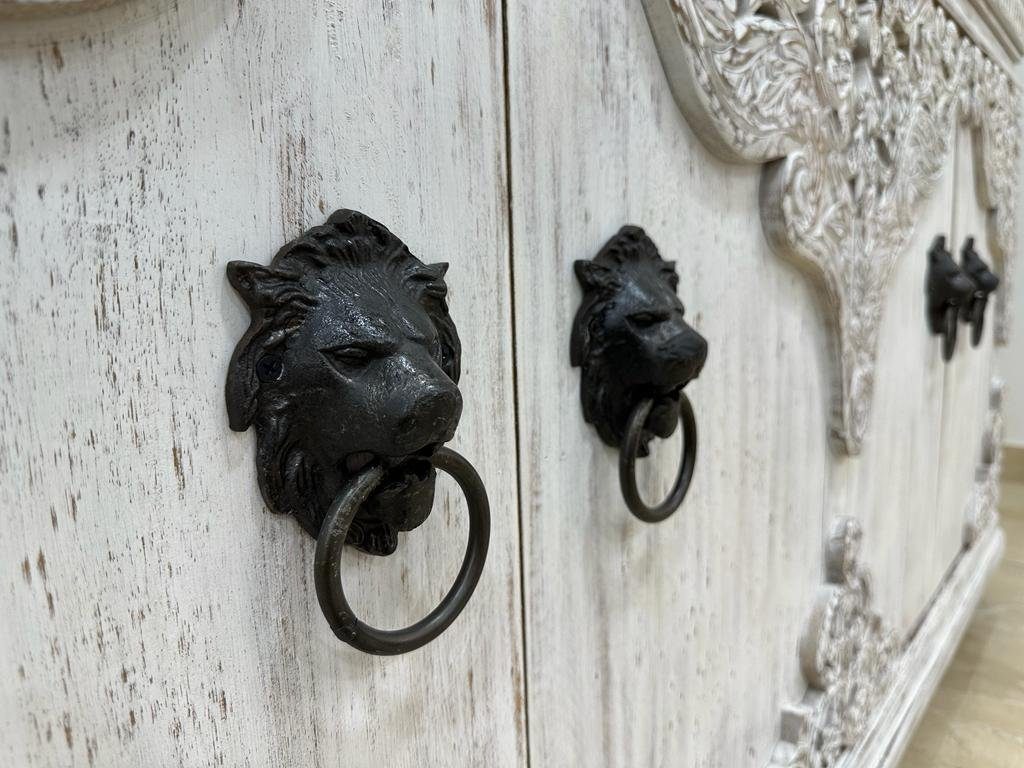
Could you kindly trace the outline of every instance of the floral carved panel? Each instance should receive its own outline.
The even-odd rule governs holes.
[[[932,191],[951,154],[958,121],[973,126],[979,160],[978,190],[990,214],[988,241],[1005,278],[1009,277],[1014,247],[1015,174],[1019,127],[1015,88],[1008,76],[969,41],[931,0],[643,0],[676,101],[704,143],[725,161],[764,164],[760,215],[772,248],[806,272],[820,293],[836,361],[830,429],[833,444],[840,453],[858,454],[869,422],[883,301],[895,262],[907,248],[919,202]],[[1004,279],[996,310],[996,340],[1006,341],[1008,280]]]
[[[801,642],[800,655],[802,673],[808,684],[807,693],[799,704],[786,708],[782,715],[781,738],[773,753],[769,768],[834,768],[848,751],[863,737],[895,671],[899,656],[898,640],[873,609],[870,576],[857,562],[862,535],[859,523],[849,516],[836,519],[828,544],[826,567],[827,583],[821,587]]]

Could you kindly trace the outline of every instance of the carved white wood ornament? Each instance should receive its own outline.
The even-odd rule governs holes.
[[[774,751],[769,768],[833,768],[847,751],[862,738],[893,676],[898,657],[898,644],[895,634],[883,625],[881,618],[873,609],[869,574],[859,566],[858,557],[862,535],[859,523],[849,516],[836,519],[828,544],[826,569],[828,583],[821,587],[800,647],[801,669],[809,687],[801,704],[786,708],[783,713],[780,740]]]
[[[999,482],[1002,470],[1003,450],[1003,403],[1005,384],[1001,378],[995,376],[990,383],[989,408],[985,429],[982,439],[981,456],[976,469],[975,483],[968,505],[965,527],[964,542],[968,547],[979,539],[982,533],[998,521]]]
[[[1015,174],[1018,145],[1017,92],[1006,73],[969,41],[931,0],[643,0],[674,97],[696,132],[711,150],[727,161],[765,164],[760,210],[765,233],[777,252],[806,271],[820,291],[837,364],[830,431],[834,446],[841,453],[858,454],[869,422],[883,300],[895,261],[908,248],[918,202],[931,192],[951,154],[957,120],[972,125],[981,159],[979,192],[990,213],[988,243],[1004,278],[996,305],[996,340],[1004,343],[1008,324],[1007,296],[1014,243]]]

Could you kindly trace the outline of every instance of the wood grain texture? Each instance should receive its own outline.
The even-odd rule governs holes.
[[[0,634],[0,764],[36,768],[74,765],[519,766],[525,757],[504,139],[501,24],[494,3],[409,4],[304,0],[282,3],[155,1],[126,4],[82,16],[0,26],[0,253],[6,276],[0,287],[0,476],[0,610],[13,630]],[[393,228],[425,261],[450,260],[450,304],[463,335],[464,416],[453,446],[473,461],[490,490],[493,520],[490,558],[469,608],[437,642],[404,657],[373,659],[337,642],[320,613],[311,577],[313,543],[293,521],[266,513],[255,482],[253,435],[229,432],[222,393],[228,357],[248,318],[223,275],[230,258],[266,262],[278,246],[340,205],[359,208]],[[440,599],[457,571],[467,534],[464,507],[449,480],[430,520],[385,561],[349,553],[343,572],[356,609],[368,620],[392,627],[419,618]]]
[[[876,603],[887,623],[909,638],[959,549],[961,528],[935,533],[945,374],[937,341],[926,327],[923,290],[927,248],[935,234],[951,227],[955,178],[952,162],[921,210],[908,254],[899,260],[884,307],[872,424],[860,458],[834,456],[825,439],[831,360],[814,288],[769,250],[757,215],[760,169],[725,164],[712,157],[675,107],[641,8],[609,2],[590,3],[582,13],[509,3],[509,69],[515,272],[531,756],[534,765],[765,765],[777,740],[781,707],[803,696],[796,648],[822,575],[822,547],[832,518],[851,514],[864,524],[864,566],[876,576]],[[710,352],[702,377],[687,389],[696,408],[701,438],[697,472],[687,500],[675,517],[658,526],[643,525],[628,514],[618,489],[615,451],[604,447],[580,414],[577,372],[568,365],[568,333],[580,295],[570,269],[574,259],[588,258],[625,222],[643,225],[667,258],[679,260],[680,292],[691,322],[709,340]],[[663,493],[674,472],[678,449],[663,445],[649,464],[649,494]]]
[[[795,651],[823,571],[829,370],[825,336],[805,278],[770,252],[760,230],[757,171],[717,162],[690,131],[671,98],[640,3],[597,2],[574,8],[509,3],[509,66],[516,291],[531,754],[533,766],[757,765],[765,763],[776,738],[781,705],[803,695]],[[667,259],[675,259],[688,320],[707,338],[711,349],[703,374],[687,390],[696,408],[700,438],[697,473],[682,509],[664,523],[648,526],[629,515],[618,488],[616,455],[581,418],[578,371],[569,366],[569,330],[581,294],[571,271],[573,259],[588,258],[626,222],[643,225]],[[665,492],[679,454],[666,444],[652,461],[648,493]]]

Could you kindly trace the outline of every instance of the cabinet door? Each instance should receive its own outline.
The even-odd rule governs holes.
[[[759,169],[722,163],[710,155],[675,107],[640,3],[591,2],[581,18],[578,8],[515,2],[509,5],[509,73],[513,188],[531,191],[513,205],[514,254],[531,755],[535,766],[757,765],[766,763],[777,735],[780,708],[803,695],[795,650],[822,573],[828,447],[826,417],[829,379],[827,342],[808,281],[770,252],[758,215]],[[605,446],[581,414],[579,371],[569,363],[569,333],[581,296],[572,261],[591,257],[625,223],[642,225],[667,259],[676,259],[686,317],[709,341],[705,370],[687,389],[696,410],[700,439],[697,472],[683,507],[665,522],[650,525],[633,518],[622,499],[617,474],[618,451]],[[664,441],[652,459],[640,461],[649,497],[666,491],[678,461],[679,445]]]
[[[0,28],[0,350],[5,371],[0,387],[0,563],[0,610],[9,625],[0,642],[0,763],[11,766],[126,765],[522,766],[525,755],[504,143],[502,40],[494,4],[296,1],[285,3],[133,0],[84,15],[4,23]],[[491,495],[491,549],[481,581],[465,612],[436,642],[405,656],[376,659],[336,640],[317,606],[311,571],[314,543],[292,520],[266,512],[254,478],[254,436],[228,430],[223,391],[229,356],[249,317],[224,276],[231,258],[267,263],[278,247],[340,207],[356,208],[387,224],[424,261],[449,261],[449,302],[463,342],[463,417],[453,446],[475,463]],[[394,628],[422,617],[447,590],[461,562],[467,534],[464,504],[453,483],[442,480],[433,515],[387,559],[347,552],[342,568],[356,611],[373,624]]]

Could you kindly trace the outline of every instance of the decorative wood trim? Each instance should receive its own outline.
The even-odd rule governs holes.
[[[976,471],[976,480],[968,505],[964,531],[964,542],[966,546],[972,545],[984,531],[996,523],[998,519],[998,503],[1000,492],[999,486],[1003,463],[1003,435],[1004,431],[1003,406],[1005,385],[1001,378],[994,376],[990,383],[989,409],[982,441],[981,455]]]
[[[1004,535],[998,524],[999,483],[1003,459],[1002,437],[1004,381],[994,376],[990,390],[990,407],[974,489],[966,509],[964,548],[907,646],[899,650],[895,636],[872,610],[869,576],[857,563],[861,529],[855,518],[838,518],[828,544],[826,568],[828,582],[819,593],[800,651],[801,668],[809,688],[801,704],[783,710],[779,740],[768,768],[894,768],[954,652],[984,587],[1004,548]]]
[[[998,525],[988,528],[971,548],[964,551],[938,592],[918,629],[902,653],[899,665],[884,699],[874,713],[870,727],[862,739],[839,764],[839,768],[898,768],[905,749],[930,702],[963,637],[990,577],[1001,560],[1005,545],[1004,531]]]
[[[770,768],[827,768],[838,765],[844,754],[861,739],[895,669],[897,654],[897,636],[883,625],[881,618],[873,609],[869,575],[857,563],[862,534],[859,523],[849,516],[837,520],[829,540],[826,567],[828,582],[821,588],[800,648],[801,669],[809,687],[802,703],[784,710],[781,727],[782,740],[776,745]]]
[[[1009,44],[1007,48],[1015,60],[1024,54],[1024,4],[1019,0],[968,0],[986,20],[989,25]]]
[[[802,703],[783,710],[780,741],[776,747],[768,768],[894,768],[960,642],[985,586],[1004,549],[1004,533],[997,524],[983,529],[971,547],[964,550],[938,591],[916,632],[904,648],[898,649],[894,636],[870,609],[870,593],[865,586],[868,576],[856,566],[856,546],[850,541],[859,541],[861,530],[854,519],[841,518],[829,543],[829,580],[814,609],[808,634],[801,646],[801,665],[810,687]],[[845,575],[835,584],[833,570],[841,563]],[[808,639],[818,638],[814,653]]]
[[[869,422],[883,301],[896,259],[907,249],[918,203],[932,191],[952,152],[955,125],[958,120],[974,128],[979,156],[978,191],[990,214],[988,241],[1004,278],[997,302],[995,328],[996,341],[1005,343],[1009,321],[1010,276],[1015,243],[1016,164],[1018,141],[1017,92],[1009,76],[960,31],[931,0],[896,0],[880,3],[757,0],[747,3],[722,3],[715,0],[644,0],[644,5],[675,100],[698,135],[713,152],[731,162],[764,164],[760,212],[766,236],[779,254],[805,271],[819,291],[836,361],[830,435],[840,453],[858,454]]]

